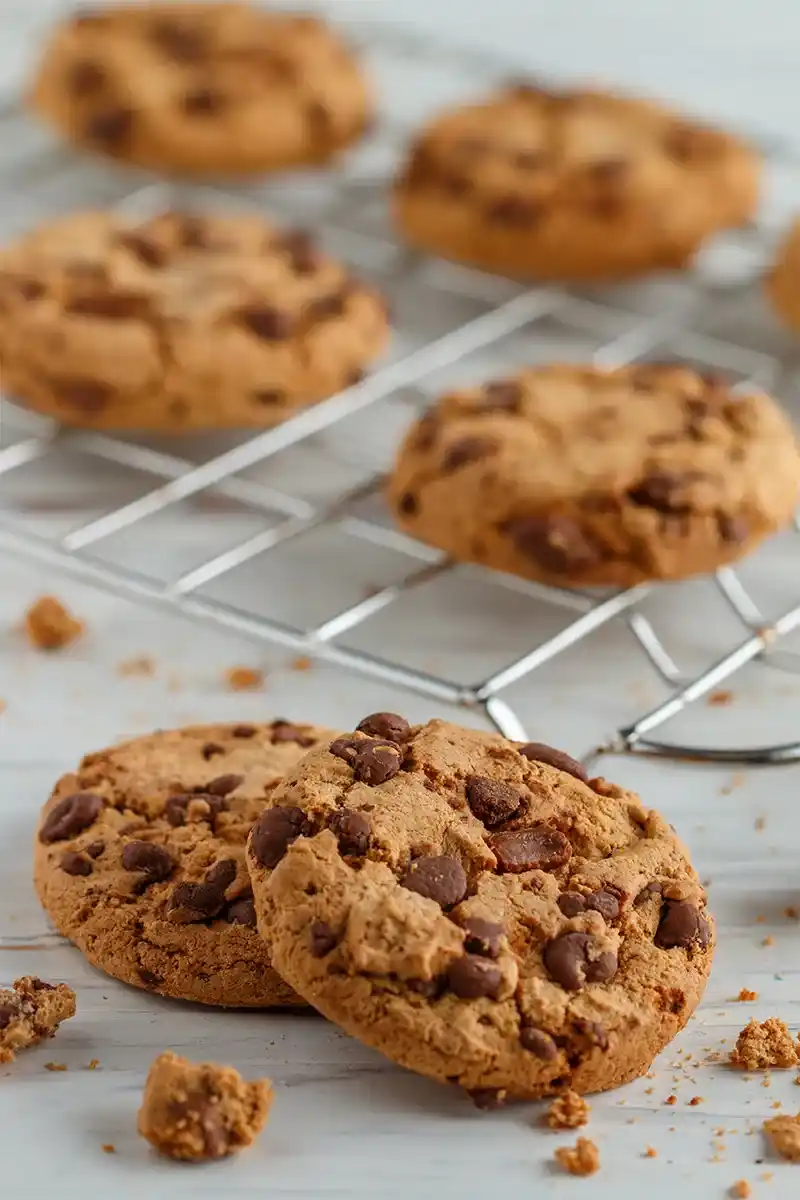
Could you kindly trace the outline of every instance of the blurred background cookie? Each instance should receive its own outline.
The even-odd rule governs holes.
[[[69,141],[94,151],[149,168],[173,173],[239,175],[325,162],[363,133],[371,118],[371,94],[359,63],[327,24],[313,17],[268,12],[246,3],[140,3],[99,7],[65,20],[54,32],[43,54],[30,95],[30,105]]]
[[[800,218],[792,224],[778,248],[774,264],[765,282],[767,296],[779,318],[793,330],[800,331]]]

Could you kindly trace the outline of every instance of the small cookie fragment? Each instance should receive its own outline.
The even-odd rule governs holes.
[[[747,1026],[739,1034],[735,1047],[730,1054],[731,1064],[749,1071],[773,1068],[795,1068],[800,1062],[797,1044],[785,1023],[778,1018],[772,1017],[761,1023],[752,1018]]]
[[[590,1107],[583,1097],[572,1091],[567,1091],[562,1095],[555,1098],[549,1106],[546,1116],[546,1123],[549,1128],[559,1130],[577,1128],[585,1125],[588,1121]]]
[[[237,666],[226,669],[224,676],[228,687],[233,691],[256,691],[262,689],[264,682],[264,672],[258,669],[241,666]]]
[[[251,1145],[266,1123],[274,1096],[269,1079],[246,1082],[233,1067],[209,1063],[195,1064],[169,1051],[160,1055],[151,1065],[137,1121],[139,1133],[163,1155],[177,1160],[197,1162],[223,1158]]]
[[[574,1176],[588,1176],[597,1172],[600,1167],[600,1157],[598,1147],[590,1140],[579,1136],[574,1147],[560,1147],[555,1151],[554,1158],[564,1171]]]
[[[729,1193],[732,1200],[748,1200],[752,1195],[752,1189],[748,1181],[741,1179],[731,1185]]]
[[[74,991],[62,983],[53,985],[33,976],[26,976],[14,981],[13,989],[0,989],[0,1063],[7,1063],[13,1060],[17,1052],[43,1040],[54,1036],[61,1022],[75,1015],[76,1000]]]
[[[800,1162],[800,1113],[793,1116],[782,1115],[771,1118],[764,1122],[763,1127],[764,1132],[774,1150],[783,1158],[791,1162]]]
[[[83,634],[85,626],[81,621],[74,617],[58,598],[53,596],[43,596],[33,603],[25,614],[24,623],[25,632],[30,642],[35,648],[50,651],[62,649],[75,641]]]

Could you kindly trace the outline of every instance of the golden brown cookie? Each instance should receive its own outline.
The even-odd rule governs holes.
[[[388,488],[388,502],[405,531],[461,560],[556,584],[624,586],[651,579],[678,579],[706,572],[743,556],[791,519],[800,489],[800,456],[790,421],[764,393],[733,394],[727,382],[677,365],[645,364],[609,370],[569,365],[544,366],[475,389],[447,395],[412,427],[400,450]]]
[[[480,103],[451,110],[437,117],[417,138],[394,192],[398,228],[412,245],[445,257],[515,277],[559,280],[620,278],[658,269],[685,267],[706,238],[720,230],[743,223],[753,214],[758,198],[760,164],[755,152],[731,135],[698,125],[654,103],[591,91],[553,93],[529,84],[510,87]]]
[[[436,720],[415,728],[393,713],[368,716],[354,733],[320,745],[289,772],[249,836],[248,859],[260,932],[271,942],[275,966],[310,1003],[350,1033],[407,1068],[465,1087],[480,1106],[571,1090],[580,1094],[611,1088],[639,1076],[688,1019],[701,997],[711,967],[713,934],[702,889],[684,848],[668,823],[633,794],[601,779],[588,780],[581,765],[562,752],[534,743],[524,745]]]
[[[800,219],[792,224],[778,248],[774,264],[765,281],[765,290],[774,310],[782,321],[793,330],[800,331]]]
[[[61,778],[43,810],[35,844],[35,884],[40,899],[59,931],[80,949],[92,965],[129,984],[175,998],[231,1007],[264,1007],[302,1003],[271,968],[268,948],[256,932],[251,890],[243,858],[247,833],[285,771],[321,739],[327,746],[331,732],[278,720],[267,725],[208,725],[155,733],[85,757],[77,772]]]
[[[325,162],[364,133],[372,113],[372,97],[360,64],[331,28],[315,17],[273,12],[245,3],[128,3],[81,11],[57,27],[45,49],[30,95],[30,105],[68,140],[84,148],[156,170],[193,175],[221,174],[240,175]]]
[[[202,216],[168,212],[138,224],[108,211],[75,214],[39,228],[0,253],[0,353],[6,394],[66,424],[99,429],[129,429],[171,434],[204,429],[271,426],[355,382],[385,345],[389,329],[384,302],[373,289],[350,276],[343,266],[324,255],[304,231],[280,231],[258,215]]]

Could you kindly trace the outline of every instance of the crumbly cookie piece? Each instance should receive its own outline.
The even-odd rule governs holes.
[[[61,649],[78,639],[84,633],[84,624],[74,617],[58,598],[51,596],[43,596],[33,603],[25,614],[24,623],[25,632],[31,644],[38,649],[49,651]]]
[[[758,198],[760,164],[755,152],[729,134],[700,126],[654,103],[590,91],[556,93],[526,84],[509,87],[481,103],[451,110],[436,118],[417,139],[394,190],[395,219],[402,233],[415,247],[511,276],[556,280],[621,278],[657,269],[686,267],[704,240],[721,229],[741,224],[753,214]]]
[[[574,1147],[560,1147],[555,1151],[554,1158],[564,1171],[575,1176],[587,1176],[595,1173],[600,1167],[600,1157],[598,1148],[591,1140],[581,1137],[578,1138]]]
[[[559,1130],[577,1128],[587,1124],[590,1108],[583,1097],[572,1091],[568,1091],[553,1100],[548,1109],[545,1120],[549,1128]]]
[[[57,27],[44,51],[28,103],[67,140],[94,152],[156,170],[193,175],[242,175],[326,162],[364,133],[372,114],[371,91],[359,62],[330,27],[315,17],[266,11],[247,3],[132,3],[104,6],[74,15]]]
[[[234,1068],[211,1063],[194,1064],[172,1052],[164,1052],[154,1061],[150,1068],[138,1117],[138,1132],[163,1155],[182,1161],[203,1161],[223,1158],[252,1144],[266,1123],[273,1100],[273,1092],[269,1080],[262,1079],[247,1083]]]
[[[784,1021],[774,1016],[761,1023],[752,1018],[738,1036],[735,1048],[730,1052],[730,1063],[749,1071],[776,1068],[795,1068],[800,1062],[797,1043]]]
[[[763,1129],[773,1149],[783,1158],[792,1162],[800,1162],[800,1112],[794,1116],[788,1115],[782,1115],[776,1116],[764,1122]]]
[[[13,989],[0,989],[0,1063],[7,1063],[13,1060],[16,1053],[43,1040],[54,1036],[61,1022],[75,1015],[76,1007],[75,993],[64,983],[54,985],[32,976],[26,976],[14,981]]]
[[[774,310],[780,319],[792,330],[800,331],[800,260],[800,220],[796,220],[790,227],[778,248],[773,266],[765,280],[765,291]]]
[[[762,392],[734,395],[726,382],[677,365],[645,364],[608,370],[570,365],[550,365],[526,370],[516,377],[447,395],[411,428],[400,449],[387,491],[390,505],[404,530],[464,561],[475,562],[536,580],[579,585],[630,585],[644,580],[686,578],[738,559],[791,519],[800,489],[800,452],[790,422],[775,402]]]
[[[271,942],[275,967],[307,1000],[342,1028],[402,1065],[442,1081],[459,1083],[482,1108],[510,1099],[607,1089],[639,1076],[688,1019],[700,999],[712,962],[713,934],[704,895],[684,848],[667,822],[631,793],[601,779],[588,780],[582,766],[568,755],[538,743],[522,744],[436,720],[414,728],[394,713],[367,717],[355,732],[320,745],[288,774],[250,834],[247,853],[260,932]]]
[[[248,832],[286,770],[321,740],[327,746],[331,733],[315,727],[276,721],[269,724],[207,725],[154,733],[85,757],[76,773],[62,777],[44,808],[36,839],[34,879],[39,897],[59,931],[73,942],[94,966],[129,984],[175,998],[231,1007],[285,1006],[302,1002],[271,968],[268,945],[257,935],[252,895],[243,857]]]
[[[345,268],[322,253],[304,231],[281,231],[259,216],[164,213],[138,224],[111,212],[84,212],[43,225],[0,253],[0,344],[6,393],[70,426],[177,433],[203,429],[270,426],[357,381],[388,339],[386,305],[373,289],[349,276]]]

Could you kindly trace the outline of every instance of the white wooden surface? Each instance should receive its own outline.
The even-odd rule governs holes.
[[[0,696],[8,706],[0,722],[0,983],[30,971],[68,982],[78,990],[79,1011],[54,1042],[25,1054],[0,1073],[0,1188],[7,1197],[112,1195],[120,1200],[205,1195],[402,1197],[579,1196],[701,1200],[725,1196],[733,1180],[747,1178],[756,1197],[800,1196],[800,1168],[772,1161],[758,1129],[766,1116],[800,1109],[793,1071],[747,1080],[720,1063],[748,1016],[778,1015],[800,1028],[800,928],[783,910],[800,902],[800,829],[796,815],[800,766],[737,774],[722,769],[614,759],[600,768],[664,810],[692,847],[720,925],[720,949],[706,1000],[698,1015],[645,1080],[594,1101],[588,1133],[600,1147],[603,1169],[592,1181],[570,1179],[552,1171],[553,1149],[575,1137],[542,1131],[536,1105],[480,1116],[460,1095],[399,1070],[312,1015],[222,1014],[158,1000],[103,978],[50,932],[30,886],[30,843],[37,810],[56,776],[87,750],[150,728],[203,720],[283,715],[349,726],[367,711],[390,706],[420,720],[435,714],[430,704],[324,669],[296,673],[279,653],[265,655],[228,635],[153,614],[12,561],[0,563]],[[673,4],[613,1],[532,5],[495,2],[488,38],[553,69],[590,68],[674,93],[677,99],[785,127],[787,95],[797,76],[786,28],[767,19],[783,17],[783,4],[701,4],[680,16]],[[158,1161],[135,1133],[135,1114],[148,1062],[164,1047],[271,1075],[278,1093],[271,1122],[256,1147],[234,1161],[196,1170]],[[532,735],[579,752],[662,695],[621,628],[608,629],[514,696]],[[669,733],[736,743],[787,740],[798,733],[800,678],[762,667],[736,682],[730,707],[698,709]],[[508,652],[527,615],[521,601],[487,623],[490,595],[459,594],[460,617],[438,625],[427,614],[392,633],[432,665],[457,655],[469,677]],[[663,596],[654,607],[676,650],[689,664],[727,647],[734,632],[699,584]],[[53,589],[89,622],[86,640],[59,657],[38,656],[13,629],[34,596]],[[800,584],[800,568],[784,542],[767,551],[752,569],[777,604]],[[18,73],[32,40],[18,5],[4,4],[0,63]],[[232,697],[219,683],[222,668],[241,662],[269,667],[264,694]],[[342,8],[393,13],[446,24],[448,16],[413,0],[358,5],[342,0]],[[116,664],[145,652],[159,665],[154,679],[120,679]],[[483,37],[481,3],[463,0],[458,9],[462,36]],[[753,1005],[730,1002],[743,986],[760,993]],[[207,534],[186,529],[187,554]],[[67,1063],[67,1073],[44,1070],[50,1060]]]

